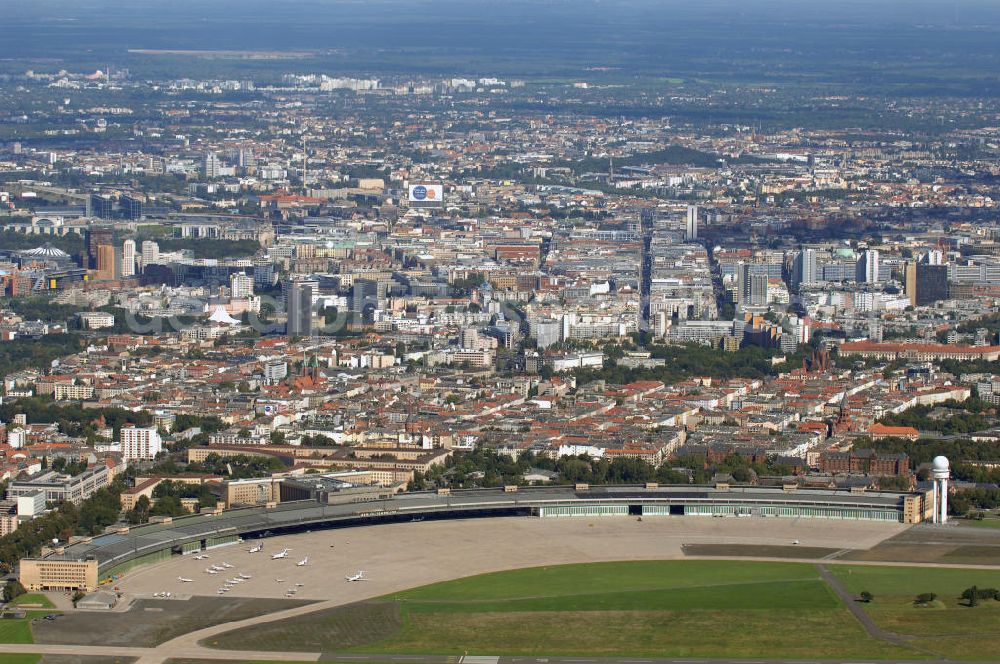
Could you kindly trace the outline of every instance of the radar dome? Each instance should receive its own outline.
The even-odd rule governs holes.
[[[946,457],[942,456],[938,456],[933,459],[932,464],[932,469],[935,471],[947,471],[950,469],[950,465],[949,461]]]

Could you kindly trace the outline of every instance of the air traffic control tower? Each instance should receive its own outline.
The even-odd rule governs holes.
[[[946,523],[948,514],[948,483],[950,475],[950,464],[948,459],[943,456],[936,456],[932,462],[932,477],[934,485],[934,510],[933,523]]]

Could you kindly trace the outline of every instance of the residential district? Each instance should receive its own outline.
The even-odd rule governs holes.
[[[1000,468],[1000,243],[1000,129],[961,129],[917,136],[861,130],[770,130],[736,124],[695,125],[669,117],[603,118],[580,112],[551,115],[492,108],[497,102],[557,95],[587,104],[587,81],[560,86],[494,78],[366,80],[289,73],[267,86],[248,80],[135,80],[116,70],[8,76],[9,82],[49,101],[5,122],[42,127],[37,139],[0,143],[0,374],[4,380],[0,417],[0,563],[7,572],[105,532],[124,532],[141,524],[323,496],[326,503],[377,501],[404,492],[538,485],[697,485],[725,489],[838,489],[919,496],[927,505],[890,518],[915,522],[934,517],[931,459],[945,454],[952,460],[949,508],[954,517],[995,519]],[[918,117],[965,113],[964,102],[901,102],[892,111]],[[26,586],[92,590],[93,582],[26,579]],[[136,107],[100,104],[102,94],[132,91]],[[712,105],[722,93],[709,90],[683,102]]]

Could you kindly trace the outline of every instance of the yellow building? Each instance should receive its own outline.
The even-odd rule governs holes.
[[[98,563],[96,559],[88,560],[76,560],[51,557],[34,559],[21,559],[19,566],[19,581],[29,591],[55,590],[59,591],[80,590],[90,593],[98,588]]]
[[[933,491],[926,491],[911,494],[904,496],[903,511],[903,522],[907,524],[914,524],[932,520],[933,516]]]

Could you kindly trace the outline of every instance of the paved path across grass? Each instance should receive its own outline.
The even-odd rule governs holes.
[[[907,641],[913,638],[884,630],[878,626],[867,612],[862,607],[855,596],[842,585],[839,579],[829,572],[825,565],[817,565],[821,578],[826,582],[861,625],[872,638],[907,647]]]

